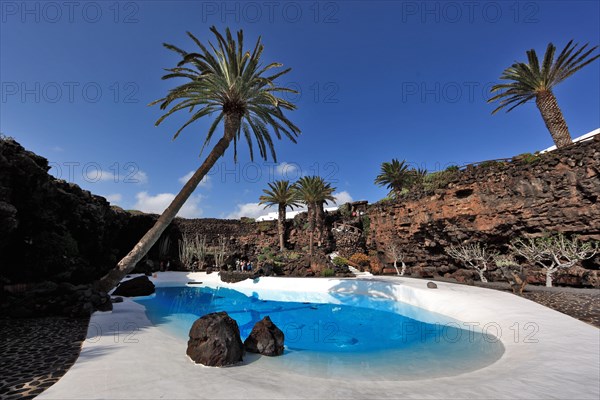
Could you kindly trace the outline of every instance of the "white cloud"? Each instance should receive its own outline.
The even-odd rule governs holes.
[[[260,205],[257,203],[246,203],[244,204],[237,204],[235,211],[229,214],[224,218],[229,219],[238,219],[242,217],[256,218],[269,212],[269,211],[264,209],[264,205]]]
[[[136,195],[136,202],[133,208],[148,213],[152,213],[161,214],[173,200],[176,195],[171,193],[161,193],[154,196],[150,195],[146,192],[141,192]],[[201,200],[201,196],[195,195],[190,196],[177,215],[180,217],[189,218],[199,218],[202,214],[202,210],[199,206]]]
[[[96,170],[90,169],[86,174],[93,179],[93,180],[98,179],[101,181],[111,181],[117,183],[119,182],[119,177],[114,175],[112,172],[100,170]]]
[[[84,170],[84,177],[93,182],[100,181],[119,183],[129,183],[144,184],[148,182],[148,176],[144,171],[138,170],[132,173],[129,172],[123,175],[116,175],[110,171],[100,170],[96,169],[91,166]]]
[[[300,166],[296,163],[281,162],[283,163],[278,164],[275,169],[277,173],[285,179],[291,180],[295,180],[301,177],[301,170]]]
[[[211,179],[209,175],[205,175],[203,179],[199,183],[198,187],[209,188],[211,187]],[[182,184],[186,184],[193,175],[196,172],[192,170],[192,171],[181,177],[177,180]]]
[[[148,182],[148,178],[147,174],[143,171],[139,170],[137,170],[134,174],[125,176],[123,179],[123,182],[128,183],[135,183],[144,184]]]
[[[60,146],[57,145],[52,147],[52,150],[56,152],[63,152],[64,150],[65,149]]]
[[[342,191],[342,192],[333,193],[333,197],[335,198],[335,204],[339,206],[340,206],[348,202],[352,202],[353,200],[352,196],[346,191]]]
[[[105,196],[106,200],[113,204],[115,204],[121,201],[122,199],[122,195],[118,193],[114,193],[116,194],[110,194]]]

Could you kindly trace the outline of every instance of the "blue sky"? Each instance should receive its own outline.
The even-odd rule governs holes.
[[[195,123],[173,142],[172,135],[185,120],[186,113],[169,119],[159,127],[153,126],[162,111],[147,104],[165,95],[175,82],[160,80],[164,68],[172,67],[179,59],[161,45],[164,41],[192,51],[193,44],[184,33],[189,30],[204,41],[212,38],[208,27],[243,29],[248,49],[261,34],[265,45],[264,62],[279,61],[293,70],[280,81],[301,91],[299,95],[287,97],[299,106],[289,117],[303,130],[297,144],[284,140],[276,142],[279,163],[250,162],[248,152],[243,149],[235,166],[231,148],[193,195],[179,215],[190,217],[223,217],[256,216],[266,213],[256,203],[267,183],[283,177],[294,180],[302,174],[318,174],[333,182],[341,203],[350,199],[376,201],[386,196],[386,190],[372,184],[382,162],[397,158],[432,171],[451,165],[505,157],[546,148],[553,143],[534,104],[526,104],[507,114],[490,115],[494,106],[486,103],[488,88],[512,62],[525,60],[525,51],[533,47],[541,55],[550,41],[560,49],[572,38],[581,43],[600,44],[600,3],[596,1],[321,1],[226,2],[216,1],[128,1],[28,2],[3,0],[0,4],[0,131],[51,161],[53,175],[74,182],[124,208],[159,213],[180,189],[184,178],[200,165],[199,151],[211,119]],[[600,62],[596,61],[557,87],[555,93],[574,138],[600,127]]]

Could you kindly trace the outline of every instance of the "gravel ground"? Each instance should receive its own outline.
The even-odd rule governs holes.
[[[600,290],[595,290],[595,293],[580,293],[566,292],[531,291],[523,293],[523,297],[578,319],[596,327],[600,329]]]
[[[555,310],[573,317],[596,327],[600,329],[600,289],[579,288],[565,287],[551,287],[527,285],[523,294],[523,297]],[[511,292],[509,284],[501,282],[495,282],[484,284],[477,281],[476,286]]]
[[[83,341],[86,337],[89,318],[80,319],[58,318],[48,317],[44,318],[20,319],[0,318],[0,332],[2,332],[2,341],[0,347],[0,399],[6,400],[27,399],[32,399],[59,380],[75,362],[79,354]]]

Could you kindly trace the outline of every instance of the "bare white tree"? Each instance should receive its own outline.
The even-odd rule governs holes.
[[[215,251],[215,262],[217,270],[219,270],[223,265],[224,260],[226,252],[226,246],[227,240],[224,235],[219,235],[218,239],[218,243],[216,248]]]
[[[194,256],[194,245],[193,241],[191,237],[185,233],[182,234],[182,239],[179,240],[179,259],[182,264],[185,268],[191,268],[193,256]]]
[[[194,254],[198,261],[198,267],[201,271],[202,267],[203,269],[205,256],[207,252],[206,238],[205,234],[200,236],[196,235],[194,242]]]
[[[593,257],[599,250],[599,242],[580,242],[578,238],[569,239],[562,233],[550,236],[535,238],[520,238],[513,241],[511,246],[515,252],[525,258],[530,262],[540,266],[546,271],[546,287],[552,287],[554,274],[560,269],[570,268],[579,262]]]
[[[404,253],[401,251],[401,247],[396,243],[390,243],[386,248],[389,254],[394,261],[393,265],[395,269],[398,276],[404,276],[406,271],[407,267],[404,261],[405,257]],[[398,270],[397,264],[399,261],[401,264],[401,271]]]
[[[198,261],[200,269],[206,253],[206,235],[197,235],[193,238],[183,232],[182,238],[179,242],[179,259],[185,268],[195,270],[194,259],[195,257]]]
[[[487,270],[489,265],[493,260],[497,253],[492,251],[488,251],[486,246],[477,242],[470,244],[465,244],[457,246],[452,245],[448,248],[445,249],[446,253],[453,258],[459,261],[469,268],[475,269],[477,271],[482,282],[488,282],[484,274]]]

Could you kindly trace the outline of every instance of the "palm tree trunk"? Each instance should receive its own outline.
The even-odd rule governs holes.
[[[536,104],[549,131],[557,148],[561,148],[569,145],[573,143],[565,120],[556,99],[551,90],[546,90],[538,93],[536,97]]]
[[[240,125],[241,121],[241,117],[233,115],[225,115],[225,134],[218,142],[202,164],[177,195],[171,203],[158,219],[152,228],[145,234],[128,254],[124,258],[120,260],[117,266],[100,279],[97,285],[99,289],[107,292],[117,285],[127,274],[133,270],[135,266],[148,252],[160,237],[163,232],[169,225],[203,178],[210,170],[219,158],[224,154]]]
[[[278,213],[278,224],[279,242],[280,252],[283,252],[285,249],[285,232],[286,210],[286,205],[284,204],[279,204]]]
[[[316,231],[317,241],[319,245],[320,246],[323,240],[324,228],[324,214],[323,205],[321,202],[320,204],[316,204],[315,211],[315,219]]]
[[[309,253],[311,257],[313,254],[314,231],[315,222],[314,219],[314,209],[313,205],[309,203],[308,206],[307,216],[308,218],[309,242]]]

